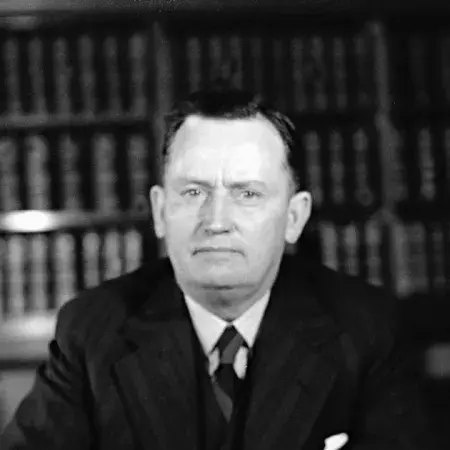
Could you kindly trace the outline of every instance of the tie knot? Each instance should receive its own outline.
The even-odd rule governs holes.
[[[218,341],[216,345],[219,351],[220,364],[233,364],[238,351],[245,343],[244,339],[234,326],[228,326],[224,331]]]

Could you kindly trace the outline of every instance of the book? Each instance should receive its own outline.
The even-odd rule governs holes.
[[[124,257],[123,265],[125,274],[135,270],[140,266],[143,261],[143,243],[142,234],[136,228],[132,227],[125,230],[123,235]]]
[[[293,94],[293,103],[292,107],[294,112],[305,112],[307,105],[305,71],[304,69],[305,63],[305,44],[303,38],[296,36],[290,40],[290,58],[292,62],[292,74]]]
[[[371,163],[370,158],[369,140],[365,132],[362,128],[358,128],[353,134],[353,152],[355,164],[355,199],[357,204],[364,207],[369,207],[373,205],[375,198],[375,194],[372,188],[372,184],[370,178],[370,167]]]
[[[425,228],[423,224],[419,222],[415,222],[407,225],[407,229],[410,252],[409,251],[410,259],[410,265],[411,277],[414,283],[414,293],[428,293],[430,288],[426,246],[426,240],[427,238]]]
[[[272,62],[273,78],[275,97],[277,107],[282,111],[286,111],[288,103],[285,72],[287,56],[285,53],[285,47],[284,42],[280,37],[275,37],[272,41]]]
[[[6,238],[6,272],[5,281],[7,285],[7,317],[18,317],[23,315],[26,310],[26,293],[27,279],[26,281],[27,266],[26,262],[28,249],[28,244],[26,238],[20,235],[12,235]]]
[[[322,221],[318,224],[318,228],[321,240],[322,254],[322,261],[324,265],[335,270],[339,270],[339,256],[338,251],[339,241],[339,237],[336,226],[332,223],[327,221]]]
[[[436,172],[433,148],[432,135],[428,126],[418,130],[417,137],[417,155],[420,177],[420,186],[419,190],[420,200],[428,202],[434,202],[437,198]]]
[[[315,203],[319,209],[322,205],[324,200],[324,193],[322,179],[321,147],[320,137],[316,131],[310,131],[305,134],[303,138],[306,163],[306,167],[307,185],[310,190]]]
[[[115,138],[112,133],[95,133],[92,140],[94,159],[94,179],[95,203],[96,209],[104,213],[113,212],[119,210],[119,201],[116,186],[117,176],[115,168],[116,160],[116,143]]]
[[[330,197],[334,205],[341,206],[345,203],[346,196],[344,180],[346,171],[344,163],[344,143],[341,131],[336,129],[330,132],[329,143],[329,152],[330,188]]]
[[[82,258],[83,262],[82,266],[83,274],[83,282],[84,288],[94,287],[100,284],[101,280],[100,263],[101,237],[97,231],[87,231],[82,237]]]
[[[122,240],[117,230],[109,230],[105,232],[103,237],[104,241],[103,246],[103,253],[102,257],[103,269],[103,280],[113,279],[119,276],[122,272],[122,261],[121,257],[122,249]]]
[[[7,136],[0,138],[0,211],[4,212],[22,209],[22,204],[20,196],[20,186],[19,161],[19,149],[17,139]]]
[[[19,65],[19,42],[16,37],[12,36],[6,39],[4,46],[5,70],[6,78],[5,80],[6,88],[7,116],[14,117],[23,116],[24,112],[24,108],[22,102],[22,98],[23,92],[21,91],[20,80],[20,74],[22,69]]]
[[[343,259],[344,265],[344,269],[347,274],[354,276],[360,275],[360,256],[359,258],[360,240],[359,231],[357,225],[353,223],[343,226],[342,233],[342,248],[344,257]]]
[[[47,116],[48,114],[47,101],[45,93],[44,67],[43,52],[43,40],[37,36],[30,39],[28,43],[29,63],[29,75],[31,83],[32,111],[35,116]]]
[[[232,34],[229,38],[230,64],[230,68],[231,74],[230,73],[232,87],[239,89],[241,89],[244,87],[243,50],[243,37],[237,34]]]
[[[384,284],[382,268],[383,263],[382,256],[382,241],[383,239],[381,227],[377,222],[370,220],[365,225],[365,238],[366,258],[367,280],[371,285],[380,286]]]
[[[376,98],[375,89],[375,81],[374,77],[375,71],[374,62],[375,58],[374,53],[374,49],[371,35],[363,31],[356,33],[353,37],[353,48],[354,52],[352,56],[355,58],[355,65],[356,71],[355,75],[356,85],[356,92],[355,105],[356,109],[363,109],[370,108],[373,104]]]
[[[446,260],[444,224],[435,222],[431,224],[429,232],[429,237],[431,244],[427,251],[429,253],[431,262],[431,267],[429,270],[432,275],[432,285],[433,293],[440,295],[446,294],[447,283],[446,272]]]
[[[395,222],[390,227],[390,245],[392,258],[393,284],[393,288],[394,294],[400,298],[404,298],[407,297],[413,293],[415,288],[414,285],[413,275],[410,268],[410,253],[408,233],[406,226],[400,222]]]
[[[28,189],[28,209],[39,210],[45,210],[52,209],[51,182],[51,177],[49,169],[50,150],[48,140],[42,135],[29,135],[25,137],[26,173],[26,185]]]
[[[188,67],[187,75],[189,82],[189,92],[197,91],[201,88],[203,80],[202,79],[202,65],[201,44],[199,38],[195,36],[189,36],[186,43],[187,69]]]
[[[53,44],[54,77],[55,83],[55,107],[57,115],[66,116],[72,114],[74,110],[71,95],[71,87],[73,72],[70,62],[69,47],[69,43],[65,37],[57,37]]]
[[[76,254],[76,246],[75,237],[69,233],[59,232],[54,235],[53,248],[54,286],[54,296],[56,309],[60,308],[66,302],[76,296],[77,290]]]
[[[444,155],[445,175],[445,191],[444,193],[446,201],[450,198],[450,126],[448,127],[444,126],[442,134],[442,151]]]
[[[122,112],[123,108],[120,87],[120,79],[118,55],[118,46],[117,37],[113,35],[110,35],[105,38],[103,47],[104,56],[106,60],[106,80],[107,88],[108,112],[114,114],[118,114]]]
[[[326,89],[327,79],[327,69],[325,65],[324,52],[325,54],[324,41],[323,37],[315,35],[310,38],[309,45],[310,59],[312,66],[309,71],[309,79],[313,97],[311,104],[313,110],[318,111],[325,111],[328,107],[328,102]]]
[[[262,69],[263,65],[263,40],[261,36],[255,35],[251,35],[249,45],[250,49],[250,61],[251,75],[252,84],[251,89],[258,93],[264,93],[264,74]]]
[[[147,39],[145,33],[141,32],[135,32],[129,39],[129,47],[128,51],[131,70],[130,95],[131,101],[130,112],[134,115],[139,116],[143,116],[147,113],[148,106],[147,102],[148,98],[146,87],[147,79],[146,75],[147,59]]]
[[[6,240],[0,236],[0,325],[6,317],[7,309],[8,306],[6,301],[7,297],[7,292],[6,290],[7,286],[6,282],[7,268],[6,269],[7,255],[6,257],[7,247]]]
[[[58,145],[60,165],[61,189],[62,200],[61,205],[62,208],[68,210],[82,210],[83,208],[81,168],[79,164],[81,155],[81,150],[79,145],[70,134],[65,133],[60,136]]]
[[[440,52],[440,75],[441,91],[443,95],[442,101],[447,109],[450,105],[450,36],[443,36],[439,42]]]
[[[424,35],[416,34],[409,37],[408,44],[409,73],[412,91],[411,92],[412,108],[428,108],[431,104],[430,92],[428,87],[427,66],[428,65],[423,62],[428,60],[429,55],[427,51]]]
[[[405,159],[406,145],[405,140],[404,131],[394,129],[392,132],[392,142],[390,156],[390,170],[391,190],[390,194],[393,202],[399,204],[410,201],[411,197],[409,180],[407,166]]]
[[[78,37],[78,42],[77,51],[79,58],[80,78],[79,82],[80,86],[82,105],[82,114],[88,117],[93,117],[96,113],[98,108],[97,101],[97,77],[98,75],[95,69],[94,61],[96,56],[94,41],[92,36],[87,34],[83,34]]]
[[[147,204],[147,198],[150,180],[149,173],[149,153],[147,140],[144,135],[134,134],[127,137],[127,153],[129,161],[128,166],[129,168],[128,177],[130,185],[130,199],[129,204],[131,210],[143,210],[143,205]]]
[[[37,313],[42,312],[48,309],[48,301],[49,297],[48,284],[48,250],[49,244],[46,236],[41,234],[30,235],[29,262],[29,269],[28,273],[29,279],[29,292],[28,290],[29,301],[28,308],[30,312]]]
[[[347,86],[348,78],[346,61],[347,55],[347,49],[343,38],[339,36],[332,36],[332,48],[333,70],[332,69],[333,76],[333,89],[335,100],[335,106],[337,110],[345,110],[348,106],[348,93]]]

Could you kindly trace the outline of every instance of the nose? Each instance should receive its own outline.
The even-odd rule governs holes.
[[[212,193],[207,199],[203,205],[201,211],[202,221],[204,225],[204,228],[207,232],[216,234],[230,231],[232,227],[231,207],[228,198],[222,193]]]

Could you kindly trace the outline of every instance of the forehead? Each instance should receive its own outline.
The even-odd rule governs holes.
[[[175,135],[170,150],[170,172],[181,173],[202,171],[193,175],[210,174],[220,171],[234,174],[268,176],[279,176],[279,171],[283,168],[286,158],[285,146],[280,134],[273,124],[263,117],[259,116],[252,118],[238,119],[206,118],[198,116],[189,116]]]

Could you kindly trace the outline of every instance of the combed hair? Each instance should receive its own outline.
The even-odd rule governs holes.
[[[166,129],[163,142],[163,156],[164,172],[170,155],[170,147],[176,133],[188,117],[195,115],[206,118],[241,119],[252,118],[259,116],[266,118],[278,131],[286,147],[286,163],[292,191],[297,192],[300,188],[300,181],[292,160],[295,144],[295,126],[287,116],[273,107],[260,96],[243,90],[216,87],[211,89],[194,92],[185,99],[176,104],[166,118]]]

